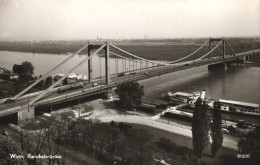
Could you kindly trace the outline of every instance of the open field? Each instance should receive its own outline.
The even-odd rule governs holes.
[[[170,40],[132,40],[116,41],[112,40],[111,43],[123,49],[141,57],[153,60],[175,60],[185,56],[193,52],[197,49],[204,43],[209,39],[178,39],[174,40],[168,39]],[[5,42],[1,41],[0,44],[0,50],[9,51],[29,52],[36,53],[62,54],[70,53],[74,52],[88,42],[86,41],[53,41],[31,42]],[[260,38],[227,38],[228,42],[236,53],[247,51],[255,49],[260,49]],[[209,49],[208,44],[206,47],[187,60],[190,60],[200,56],[201,54],[205,54]],[[220,55],[220,52],[216,49],[212,54],[212,56]],[[106,41],[96,41],[90,43],[98,44],[102,44]],[[226,54],[231,54],[230,49],[226,45]],[[87,54],[87,49],[86,49],[80,54]],[[111,49],[111,51],[118,52],[112,49]],[[221,45],[219,49],[222,49]]]

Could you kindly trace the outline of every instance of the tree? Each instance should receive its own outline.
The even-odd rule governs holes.
[[[122,106],[129,109],[134,108],[140,105],[142,97],[144,94],[143,86],[140,86],[139,83],[133,81],[129,81],[118,85],[116,90],[116,94],[120,97],[119,104]]]
[[[43,89],[44,88],[45,80],[44,79],[42,80],[37,84],[36,83],[36,87]],[[39,77],[39,80],[42,76],[41,74]]]
[[[47,121],[44,120],[40,121],[33,120],[27,123],[22,127],[26,130],[30,130],[34,132],[33,133],[32,139],[35,140],[36,144],[35,153],[36,155],[40,154],[43,149],[46,140],[48,136],[48,127],[49,129],[51,125],[52,124]],[[35,160],[36,162],[36,159]]]
[[[122,159],[122,162],[125,162],[126,160],[126,156],[130,153],[128,152],[127,151],[128,147],[127,146],[129,142],[129,140],[124,134],[120,133],[118,137],[117,143],[116,144],[115,149]]]
[[[108,126],[109,131],[108,129],[108,136],[110,137],[108,143],[108,149],[110,153],[114,153],[116,149],[116,145],[118,141],[118,137],[120,132],[119,128],[117,128],[116,124],[112,122],[111,123],[109,128]]]
[[[27,74],[22,74],[20,77],[21,80],[26,81],[32,81],[35,79],[31,76],[33,75]]]
[[[125,135],[129,138],[129,142],[131,141],[132,144],[134,149],[136,150],[135,154],[137,154],[136,157],[137,159],[138,157],[138,164],[141,165],[145,163],[146,164],[151,164],[152,156],[148,149],[148,144],[153,135],[149,133],[146,129],[130,129],[127,133],[127,135]]]
[[[30,140],[31,143],[33,141],[35,145],[30,145],[35,147],[34,148],[34,149],[26,153],[37,155],[43,153],[47,155],[58,155],[60,146],[60,144],[58,140],[61,127],[65,126],[60,124],[59,123],[56,119],[52,118],[51,117],[48,121],[46,120],[33,120],[23,126],[26,129],[30,130],[31,133],[29,134]],[[26,141],[23,141],[24,137],[28,136],[29,131],[27,134],[21,133],[20,142],[21,142],[21,146],[26,147]],[[48,158],[49,164],[55,164],[56,160],[58,165],[59,163],[59,159],[54,159]],[[36,161],[36,159],[33,160]]]
[[[21,75],[21,74],[25,72],[25,69],[23,65],[14,64],[12,70],[14,73],[17,73]]]
[[[192,125],[192,130],[193,144],[194,152],[197,157],[201,158],[202,154],[202,153],[204,149],[208,143],[208,135],[210,124],[209,126],[210,121],[209,114],[209,106],[205,103],[207,102],[203,101],[199,98],[195,104],[195,109],[193,114]]]
[[[10,141],[6,140],[0,140],[0,164],[3,165],[9,165],[22,164],[23,159],[21,158],[11,158],[10,154],[17,155],[23,155],[20,146]]]
[[[176,146],[176,144],[169,139],[164,137],[163,137],[159,139],[156,143],[159,147],[167,151],[168,152],[172,152]]]
[[[47,88],[51,86],[53,82],[53,80],[51,76],[48,76],[45,81],[45,87]]]
[[[213,139],[211,146],[211,152],[213,157],[214,157],[219,149],[222,145],[223,141],[222,124],[221,109],[220,111],[221,106],[219,102],[217,101],[215,102],[214,103],[214,107],[212,113],[212,121],[214,121],[211,124],[212,141]]]
[[[58,155],[59,151],[60,143],[57,143],[56,141],[58,137],[58,133],[57,128],[61,125],[57,125],[57,123],[52,122],[50,127],[49,127],[45,129],[47,137],[46,140],[45,144],[43,148],[44,153],[48,154],[49,155]],[[50,165],[54,165],[55,163],[56,160],[58,165],[59,163],[59,159],[54,159],[48,158],[49,164]]]
[[[63,81],[63,85],[67,85],[68,83],[68,78],[65,78]]]
[[[24,81],[24,80],[26,81],[30,81],[34,80],[32,76],[34,72],[34,67],[31,62],[25,61],[24,63],[23,61],[21,65],[16,64],[12,66],[14,67],[12,69],[14,73],[18,73],[20,75],[20,79]]]
[[[260,160],[260,156],[259,158],[260,152],[260,126],[258,126],[254,129],[256,130],[251,131],[243,138],[238,142],[238,149],[240,154],[243,154],[250,155],[250,161],[257,162],[259,162]]]
[[[93,120],[92,119],[88,120],[89,123],[86,128],[88,135],[87,134],[87,139],[89,146],[91,154],[93,151],[93,147],[96,137],[98,133],[98,130],[96,129],[97,125],[101,122],[98,120]]]
[[[67,111],[65,112],[60,114],[61,118],[61,120],[64,124],[65,137],[65,141],[68,141],[68,138],[70,129],[69,129],[73,120],[74,117],[75,119],[75,113],[71,111]]]
[[[31,151],[32,145],[31,143],[32,139],[30,135],[25,131],[22,129],[19,131],[19,135],[20,135],[18,140],[20,145],[20,147],[23,153],[25,151],[28,153],[32,152]]]
[[[99,150],[99,156],[101,160],[103,157],[103,153],[105,145],[109,143],[108,142],[110,141],[110,136],[108,136],[109,130],[109,125],[108,125],[104,123],[99,123],[95,125],[96,134],[96,138],[95,139],[99,142],[98,146]]]
[[[34,71],[34,67],[31,62],[25,61],[26,62],[22,62],[22,66],[24,67],[24,73],[27,74],[33,75]]]

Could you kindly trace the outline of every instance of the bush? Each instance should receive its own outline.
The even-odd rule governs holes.
[[[139,85],[139,83],[133,81],[129,81],[121,84],[117,85],[117,89],[115,91],[116,93],[119,97],[119,102],[121,106],[128,109],[132,109],[138,107],[142,102],[142,96],[144,95],[144,91],[143,86]]]
[[[176,144],[169,139],[162,137],[164,138],[160,138],[160,140],[155,143],[161,148],[168,152],[171,152],[175,149],[176,145]]]
[[[174,151],[175,154],[178,155],[187,155],[185,154],[189,155],[192,155],[193,151],[190,149],[186,147],[182,146],[177,146]]]
[[[128,129],[130,129],[132,126],[125,123],[120,122],[117,127],[121,130],[119,131],[122,132],[126,133]]]
[[[21,80],[26,82],[31,81],[32,81],[35,79],[31,76],[33,75],[28,74],[24,74],[20,76]]]
[[[156,105],[156,108],[162,109],[166,109],[168,105],[164,104],[159,104],[161,105]]]
[[[135,108],[139,111],[140,111],[148,113],[150,113],[154,114],[154,109],[150,107],[140,106]]]

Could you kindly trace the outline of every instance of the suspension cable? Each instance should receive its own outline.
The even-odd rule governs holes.
[[[101,68],[102,70],[101,65],[101,57],[99,56],[98,55],[99,59],[99,64],[100,76],[100,80],[101,78]]]
[[[16,99],[18,98],[33,87],[45,78],[52,72],[59,68],[65,63],[71,59],[73,57],[78,54],[85,49],[88,45],[89,44],[85,45],[77,51],[69,56],[69,57],[64,60],[48,72],[46,73],[40,78],[32,84],[17,94],[11,99]]]
[[[223,53],[219,48],[218,46],[217,48],[222,55]],[[216,46],[215,42],[213,40],[212,43]],[[224,41],[223,40],[223,42],[224,42]]]
[[[213,48],[213,49],[201,57],[193,61],[197,61],[207,56],[211,53],[222,43],[223,39]]]
[[[122,52],[128,55],[136,58],[139,59],[146,61],[151,62],[155,64],[162,65],[171,65],[177,62],[187,58],[193,55],[199,51],[201,49],[207,44],[209,40],[207,40],[204,44],[192,53],[180,59],[173,61],[172,61],[165,63],[157,62],[150,60],[148,60],[144,58],[142,58],[126,51],[120,48],[119,48],[116,46],[112,44],[110,44],[111,46],[117,50]]]
[[[184,59],[185,59],[195,54],[196,53],[206,45],[209,41],[208,39],[205,43],[196,50],[190,54],[180,59],[173,61],[169,62],[172,64],[183,60]]]
[[[76,69],[80,66],[85,62],[87,61],[94,56],[96,56],[98,52],[102,50],[106,45],[105,43],[104,45],[100,46],[94,53],[87,57],[82,61],[74,67],[69,71],[62,77],[48,88],[40,94],[29,103],[30,107],[32,105],[41,98],[52,89],[56,86],[62,81],[69,76],[69,75],[72,71]]]
[[[233,49],[232,48],[227,40],[224,41],[226,42],[228,46],[231,50],[235,56],[237,56]]]
[[[136,57],[135,58],[143,60],[144,61],[153,62],[155,61],[145,59],[141,57],[137,56],[122,49],[115,46],[116,45],[110,44],[110,46],[111,46],[117,50],[118,50],[132,57]],[[166,63],[154,62],[157,63],[160,65],[170,65],[172,64]]]

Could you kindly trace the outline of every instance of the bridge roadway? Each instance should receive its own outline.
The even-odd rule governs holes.
[[[177,71],[201,66],[206,65],[216,64],[226,62],[236,61],[238,57],[242,57],[256,52],[250,51],[245,53],[241,53],[236,56],[226,55],[224,60],[222,57],[215,57],[192,61],[181,62],[170,66],[157,66],[144,69],[140,70],[135,70],[135,74],[128,74],[123,76],[111,75],[111,81],[109,85],[104,84],[106,78],[97,79],[82,88],[68,91],[64,93],[57,93],[57,88],[55,88],[45,96],[33,105],[34,107],[50,105],[64,102],[75,99],[79,99],[87,96],[96,94],[100,93],[104,93],[109,89],[116,86],[121,83],[127,81],[135,80],[136,81],[147,79],[165,74],[171,73]],[[23,96],[14,103],[6,104],[2,102],[0,105],[0,117],[12,114],[24,109],[28,108],[28,100],[30,100],[37,96],[40,92],[36,93],[32,93],[28,95]],[[91,87],[94,82],[104,82],[99,84],[95,87]],[[260,49],[258,49],[256,53],[260,53]]]

